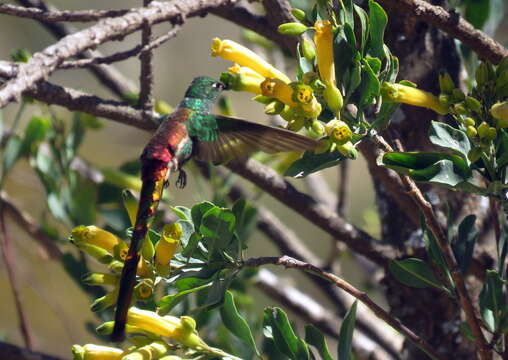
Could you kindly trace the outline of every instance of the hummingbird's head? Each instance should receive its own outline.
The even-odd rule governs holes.
[[[220,94],[226,87],[223,83],[214,79],[207,77],[196,77],[192,82],[185,94],[186,99],[187,98],[206,99],[215,102]]]

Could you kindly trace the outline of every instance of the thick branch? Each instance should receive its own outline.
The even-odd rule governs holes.
[[[445,358],[439,355],[425,340],[421,338],[403,324],[397,319],[392,316],[378,305],[365,293],[359,290],[341,278],[333,274],[326,272],[311,264],[303,262],[287,256],[280,257],[269,257],[253,258],[245,260],[244,266],[253,267],[258,267],[269,264],[283,266],[286,268],[297,269],[307,272],[325,279],[331,282],[336,286],[342,289],[357,299],[374,312],[376,316],[391,326],[405,336],[409,341],[422,350],[436,359],[440,359],[444,360]]]
[[[281,176],[272,169],[262,165],[254,160],[250,159],[245,162],[232,162],[227,165],[228,168],[257,185],[286,205],[316,225],[326,231],[336,239],[343,242],[354,251],[381,266],[386,266],[389,259],[394,258],[393,249],[389,246],[385,245],[374,239],[369,235],[346,221],[324,205],[317,203],[312,197],[300,192]]]
[[[500,44],[481,31],[474,28],[471,24],[460,17],[460,15],[453,11],[447,11],[441,7],[432,5],[428,2],[421,0],[380,0],[380,3],[400,12],[405,16],[410,15],[433,25],[449,34],[471,48],[482,58],[496,64],[504,57],[508,55],[507,50]]]
[[[33,19],[45,22],[85,22],[96,21],[108,17],[114,17],[124,15],[129,11],[128,9],[114,10],[85,10],[71,11],[45,10],[33,7],[23,7],[6,4],[0,4],[0,14],[4,14],[19,17]]]
[[[145,121],[142,112],[133,108],[127,104],[111,100],[105,100],[99,97],[70,88],[64,87],[47,82],[41,82],[23,93],[45,103],[59,105],[64,107],[71,111],[81,111],[95,116],[108,118],[115,121],[142,129],[149,130],[155,129],[160,119],[155,114],[150,121]],[[0,61],[0,78],[10,78],[16,76],[17,72],[17,65],[7,62]]]
[[[9,81],[0,91],[0,108],[4,107],[10,100],[17,99],[27,89],[35,83],[48,77],[63,61],[84,51],[95,47],[100,44],[118,37],[127,35],[139,29],[146,21],[151,24],[192,15],[223,4],[227,1],[232,2],[236,0],[202,0],[200,1],[176,2],[153,2],[146,8],[135,9],[121,17],[104,19],[94,26],[67,36],[56,43],[37,53],[25,64],[19,66],[17,77]]]
[[[153,110],[153,54],[151,50],[149,50],[140,54],[140,74],[139,78],[140,84],[140,89],[138,106],[143,112],[145,119],[150,117],[150,114]],[[147,21],[143,24],[141,38],[141,45],[145,47],[149,45],[152,40],[152,31],[151,24]],[[146,7],[153,1],[151,0],[143,0],[143,6]]]

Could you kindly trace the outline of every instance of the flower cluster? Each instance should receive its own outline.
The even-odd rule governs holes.
[[[196,322],[192,317],[186,316],[177,317],[168,315],[161,316],[154,312],[131,307],[128,313],[126,331],[132,334],[139,334],[136,338],[136,345],[126,350],[122,349],[91,344],[83,345],[73,345],[72,350],[75,360],[141,360],[145,359],[178,360],[185,360],[174,353],[177,347],[174,345],[184,346],[190,354],[198,352],[213,356],[226,357],[232,359],[239,359],[216,348],[211,347],[202,340],[196,329]],[[110,335],[114,325],[113,321],[102,324],[97,328],[97,332],[102,335]]]
[[[279,32],[287,35],[300,36],[299,49],[300,54],[312,65],[312,69],[304,74],[300,74],[297,81],[291,81],[289,77],[249,49],[233,41],[214,38],[211,47],[211,56],[217,56],[235,63],[227,71],[222,73],[221,80],[230,90],[245,91],[255,94],[254,100],[264,104],[266,113],[270,115],[280,115],[287,123],[287,128],[296,132],[305,127],[317,136],[325,136],[322,142],[325,146],[319,151],[332,151],[337,150],[349,157],[355,157],[356,153],[351,136],[344,142],[339,144],[332,134],[337,134],[332,129],[335,124],[342,129],[347,128],[348,135],[353,133],[345,121],[325,126],[319,119],[326,107],[339,121],[343,103],[343,97],[336,80],[333,48],[334,28],[329,20],[317,20],[312,27],[299,22],[282,24],[279,28]],[[309,41],[303,34],[308,31],[314,31],[313,42]]]
[[[111,290],[105,295],[96,299],[91,306],[91,310],[95,312],[114,306],[117,301],[119,286],[120,276],[128,251],[127,243],[108,231],[92,225],[88,226],[80,225],[72,230],[70,240],[82,251],[108,267],[108,272],[103,273],[97,272],[86,274],[83,278],[83,282],[91,286],[107,286]],[[147,236],[142,251],[142,255],[137,268],[138,282],[133,290],[136,301],[148,301],[152,299],[155,285],[158,277],[167,277],[170,273],[170,260],[177,251],[182,233],[180,225],[176,223],[165,226],[155,245]],[[137,203],[133,195],[124,196],[124,203],[132,223],[134,225]]]

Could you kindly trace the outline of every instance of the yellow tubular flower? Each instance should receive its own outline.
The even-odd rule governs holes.
[[[80,243],[88,244],[96,246],[102,248],[111,253],[113,253],[115,245],[119,244],[121,240],[113,234],[107,231],[97,227],[93,225],[89,226],[80,225],[80,226],[74,228],[71,233],[71,240],[79,246]]]
[[[316,46],[316,53],[319,72],[321,80],[335,85],[335,70],[333,52],[333,39],[332,26],[329,20],[324,21],[316,21],[314,26],[315,28],[314,42]]]
[[[342,145],[350,141],[351,141],[353,133],[349,127],[345,122],[338,120],[333,120],[325,125],[325,131],[332,141],[338,145]]]
[[[276,99],[291,107],[295,107],[299,105],[293,99],[293,88],[289,85],[279,79],[273,78],[266,78],[261,84],[261,91],[262,95]]]
[[[428,92],[404,85],[393,83],[388,83],[384,82],[382,86],[381,93],[384,101],[398,102],[431,109],[436,112],[443,115],[448,113],[448,109],[441,104],[436,96]]]
[[[123,350],[116,348],[110,347],[91,344],[87,344],[83,346],[77,345],[72,345],[73,360],[118,360],[122,359],[124,352]]]
[[[86,284],[90,286],[116,285],[117,284],[119,280],[119,276],[118,275],[99,273],[88,273],[83,277],[82,281]]]
[[[145,310],[142,310],[135,307],[131,307],[128,312],[127,320],[127,324],[133,326],[140,328],[144,330],[158,335],[167,337],[172,338],[176,331],[180,323],[179,319],[175,317],[176,321],[170,322],[165,319],[154,312]]]
[[[335,112],[339,112],[343,105],[343,100],[342,95],[336,84],[335,69],[333,51],[333,37],[332,26],[329,20],[324,21],[316,21],[315,26],[315,32],[314,41],[316,45],[316,51],[317,61],[320,78],[325,85],[323,96],[329,108]]]
[[[241,66],[248,67],[264,77],[276,78],[286,83],[290,83],[290,79],[287,76],[249,49],[231,40],[222,40],[218,38],[214,38],[212,41],[211,50],[211,56],[218,56],[224,59],[237,63]]]
[[[255,94],[260,95],[261,93],[260,85],[264,78],[250,69],[245,67],[241,67],[236,64],[234,64],[238,67],[234,67],[228,68],[229,72],[222,73],[220,79],[229,89],[237,91],[243,91],[250,92]]]
[[[173,257],[177,250],[182,233],[181,226],[176,223],[164,226],[162,235],[159,241],[157,242],[155,250],[155,259],[157,271],[159,275],[167,277],[170,269],[169,266],[171,258]]]

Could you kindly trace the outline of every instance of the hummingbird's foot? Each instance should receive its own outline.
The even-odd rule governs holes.
[[[179,170],[178,178],[176,182],[176,186],[181,189],[182,189],[186,186],[187,182],[187,176],[186,172],[182,169]]]

